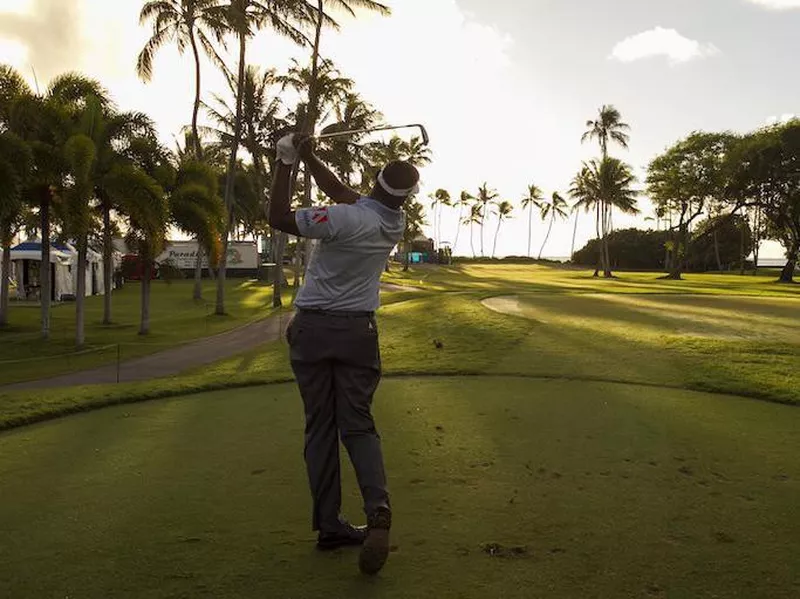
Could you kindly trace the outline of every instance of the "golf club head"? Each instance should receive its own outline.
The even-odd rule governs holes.
[[[421,124],[414,124],[413,127],[415,127],[419,128],[422,137],[423,143],[426,146],[430,144],[430,139],[427,131],[425,127]]]

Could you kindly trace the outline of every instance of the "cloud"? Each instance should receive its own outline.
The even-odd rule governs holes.
[[[766,8],[772,10],[791,10],[800,8],[800,0],[748,0],[750,3],[765,7]]]
[[[21,70],[28,64],[28,48],[23,44],[17,41],[13,40],[0,39],[0,56],[3,62],[10,65],[15,68]]]
[[[610,58],[626,63],[659,56],[666,56],[672,65],[719,54],[720,50],[713,43],[702,43],[685,37],[675,30],[657,27],[650,30],[628,37],[617,44],[612,51]]]
[[[10,57],[15,62],[26,61],[44,78],[49,78],[61,72],[75,68],[75,59],[81,55],[80,35],[75,24],[80,22],[80,14],[76,3],[62,0],[16,0],[6,5],[0,22],[0,40],[7,44],[13,44],[18,50]],[[19,48],[20,43],[25,49],[24,54],[20,54]],[[25,65],[17,64],[19,68],[24,69]]]
[[[766,119],[766,124],[770,126],[778,124],[784,124],[789,122],[796,118],[796,115],[791,113],[787,113],[779,116],[772,115]]]

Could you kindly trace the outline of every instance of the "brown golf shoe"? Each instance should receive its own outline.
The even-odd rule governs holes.
[[[384,566],[388,558],[390,548],[389,543],[389,533],[391,526],[391,511],[387,508],[378,508],[368,519],[367,536],[363,543],[359,560],[359,568],[362,573],[369,575],[377,574]]]

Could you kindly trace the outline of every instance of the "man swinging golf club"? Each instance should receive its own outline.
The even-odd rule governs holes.
[[[375,312],[379,306],[380,276],[392,250],[402,238],[405,222],[402,205],[417,189],[420,173],[407,162],[391,162],[382,169],[368,198],[345,186],[314,154],[311,138],[291,134],[279,140],[269,213],[269,225],[292,235],[321,240],[308,265],[305,282],[295,301],[296,314],[287,331],[291,363],[303,400],[306,420],[304,453],[313,501],[313,527],[318,533],[317,547],[329,550],[348,545],[362,545],[359,566],[363,573],[376,574],[388,559],[391,513],[380,440],[371,412],[371,404],[381,376],[381,368]],[[339,435],[352,461],[363,498],[368,526],[359,528],[348,523],[341,514]],[[301,157],[319,187],[333,202],[334,206],[291,210],[290,181],[292,166]]]

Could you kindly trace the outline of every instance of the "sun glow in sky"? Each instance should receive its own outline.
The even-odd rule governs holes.
[[[586,123],[603,103],[615,104],[632,127],[630,150],[613,149],[642,176],[649,160],[667,146],[695,129],[745,131],[799,112],[800,83],[780,77],[800,51],[800,11],[791,11],[800,3],[787,0],[705,0],[700,7],[695,0],[566,0],[562,2],[502,0],[385,0],[394,9],[391,18],[368,15],[342,20],[342,32],[325,32],[321,51],[356,81],[357,90],[393,123],[424,122],[431,134],[434,163],[424,171],[424,196],[442,186],[456,198],[463,189],[474,191],[485,181],[516,206],[514,220],[504,223],[497,246],[498,255],[527,253],[528,222],[518,205],[528,185],[535,182],[549,195],[555,191],[565,194],[582,161],[599,153],[594,145],[579,143]],[[136,79],[135,59],[151,32],[137,23],[143,0],[0,0],[0,61],[12,64],[33,82],[34,69],[41,86],[56,74],[76,69],[102,80],[122,109],[144,110],[157,121],[162,140],[172,146],[190,119],[194,83],[192,57],[167,46],[158,56],[150,85]],[[292,57],[306,61],[308,53],[265,31],[250,43],[249,62],[267,68],[286,69]],[[565,256],[570,253],[574,220],[556,225],[544,255]],[[203,69],[204,99],[228,91],[223,78],[206,62]],[[616,217],[615,226],[650,226],[651,206],[643,197],[641,217]],[[589,215],[579,215],[577,247],[595,234]],[[441,239],[453,242],[457,224],[456,211],[442,218]],[[532,253],[537,254],[547,226],[534,214]],[[462,229],[457,252],[470,254],[469,230]],[[496,225],[487,226],[485,246],[491,247]]]

